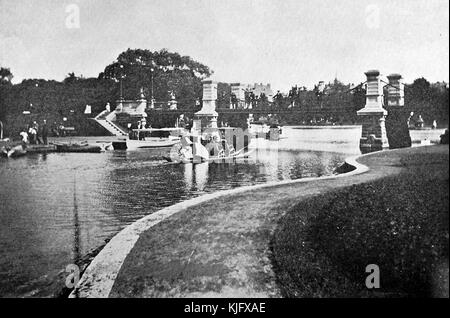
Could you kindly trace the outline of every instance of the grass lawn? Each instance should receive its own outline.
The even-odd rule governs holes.
[[[278,284],[284,297],[413,297],[448,296],[449,206],[449,169],[448,154],[434,154],[405,154],[400,161],[404,167],[402,174],[346,188],[308,199],[298,204],[280,220],[271,240],[272,260]],[[365,286],[365,279],[369,274],[364,271],[368,264],[377,264],[380,269],[380,289],[369,290]]]

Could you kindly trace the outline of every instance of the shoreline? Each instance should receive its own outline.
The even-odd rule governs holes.
[[[75,264],[76,265],[80,268],[80,276],[82,276],[91,263],[92,261],[101,251],[108,243],[111,239],[110,237],[110,239],[106,239],[104,243],[96,248],[95,248],[91,250],[80,258]],[[74,288],[69,288],[65,286],[61,289],[61,290],[54,293],[53,296],[55,298],[68,298],[72,292]]]
[[[79,267],[83,267],[83,273],[90,264],[93,258],[99,254],[106,244],[94,249],[82,257],[83,264]],[[343,169],[343,171],[337,171],[340,173],[345,173],[349,171],[346,169],[351,169],[351,166],[347,163],[350,158],[347,158],[343,165],[337,168],[337,170]],[[62,139],[66,139],[89,139],[89,137],[66,137]],[[277,181],[272,184],[268,184],[258,185],[263,187],[270,186],[274,186],[281,183]],[[105,139],[109,137],[90,137],[98,140]],[[63,291],[62,297],[67,296],[67,291]],[[84,263],[83,259],[87,257],[91,257]],[[299,149],[293,151],[308,151],[308,150]],[[363,157],[359,155],[354,157],[354,159]],[[238,187],[238,192],[242,190]],[[287,180],[288,182],[293,181],[291,180]],[[326,128],[331,128],[329,127],[323,127]],[[372,153],[367,154],[365,155],[369,155]],[[311,152],[315,150],[310,150]],[[356,164],[358,162],[354,161]],[[310,179],[315,179],[314,177]],[[309,181],[308,179],[304,181]],[[254,186],[249,186],[252,187]],[[250,191],[252,190],[247,190]],[[182,203],[184,202],[179,202]]]
[[[357,186],[344,187],[302,200],[280,218],[270,241],[271,259],[281,293],[285,297],[434,297],[448,297],[448,146],[437,146],[396,152],[398,165],[401,169],[398,174],[368,181]],[[380,268],[382,281],[380,289],[368,290],[364,283],[365,266],[375,264]]]
[[[302,183],[307,183],[311,181],[332,179],[364,173],[368,171],[368,167],[356,161],[357,159],[371,154],[372,153],[352,156],[345,159],[343,164],[337,168],[338,172],[334,175],[319,177],[312,177],[293,180],[277,181],[264,184],[240,187],[235,189],[220,191],[183,201],[161,210],[155,212],[140,219],[129,225],[117,234],[103,247],[86,268],[76,288],[77,292],[82,297],[95,297],[104,298],[108,296],[113,286],[115,278],[119,272],[126,257],[132,249],[142,233],[175,214],[188,208],[226,196],[240,194],[250,191],[278,186]],[[69,298],[75,298],[75,291],[71,291]],[[87,286],[93,290],[88,291],[84,290],[83,286]]]
[[[282,297],[276,284],[268,248],[272,234],[279,219],[296,204],[314,195],[321,195],[340,188],[361,184],[399,174],[403,169],[399,162],[402,152],[432,152],[446,147],[433,146],[429,147],[407,148],[376,152],[348,158],[347,164],[355,164],[357,168],[350,172],[332,176],[294,180],[273,184],[267,184],[245,189],[237,189],[220,194],[208,195],[175,205],[139,220],[129,226],[113,238],[93,261],[84,274],[77,288],[79,297]]]

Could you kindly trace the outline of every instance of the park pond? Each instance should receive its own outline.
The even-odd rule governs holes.
[[[0,167],[0,297],[52,297],[63,288],[68,273],[64,272],[68,265],[78,261],[80,257],[97,248],[129,224],[145,216],[170,205],[207,193],[244,186],[284,180],[331,175],[347,156],[359,154],[358,147],[360,128],[351,127],[334,129],[301,129],[297,127],[286,127],[283,132],[286,138],[277,142],[260,140],[250,158],[231,163],[191,164],[174,164],[162,160],[162,155],[169,150],[109,151],[98,154],[56,153],[31,155],[16,159],[1,159]],[[94,142],[105,137],[80,138]]]

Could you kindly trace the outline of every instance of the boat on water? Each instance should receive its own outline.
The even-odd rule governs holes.
[[[282,137],[282,126],[278,124],[275,123],[268,125],[264,122],[253,122],[249,124],[249,131],[252,135],[253,137],[258,138],[262,138],[270,140],[275,140],[284,139],[284,137]]]
[[[17,145],[19,146],[11,147],[6,147],[6,146],[1,149],[0,154],[3,157],[10,158],[14,158],[23,156],[27,154],[26,148],[25,148],[21,145]]]
[[[143,129],[133,129],[130,133],[129,138],[112,142],[113,150],[134,150],[141,149],[164,148],[171,147],[180,142],[181,137],[187,134],[189,132],[182,128],[147,128]]]
[[[69,144],[55,144],[56,148],[56,152],[77,153],[99,153],[103,151],[102,147],[98,145],[93,145],[86,143],[71,143]]]
[[[237,151],[223,139],[224,140],[218,140],[218,138],[214,138],[214,140],[205,145],[201,144],[200,138],[196,138],[193,143],[193,136],[183,136],[179,143],[171,149],[169,157],[165,157],[166,161],[177,163],[202,163],[206,162],[223,163],[231,162],[237,159],[248,158],[253,151],[253,150],[248,151],[243,148]]]
[[[238,159],[243,159],[247,158],[252,154],[254,150],[250,150],[245,152],[243,151],[239,151],[229,155],[228,156],[223,154],[217,156],[213,156],[206,158],[202,157],[198,157],[186,158],[174,156],[164,157],[167,161],[177,163],[187,164],[192,163],[228,163]]]
[[[265,136],[269,133],[270,126],[268,125],[264,122],[255,121],[250,123],[248,129],[251,134],[253,134],[253,136],[258,137],[262,135]]]

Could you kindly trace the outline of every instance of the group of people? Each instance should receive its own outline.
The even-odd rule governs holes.
[[[414,120],[414,112],[411,112],[409,118],[407,119],[407,123],[408,127],[411,127],[411,121],[414,128],[424,128],[425,124],[425,120],[422,117],[420,113],[417,118],[417,119]],[[437,129],[437,127],[438,125],[436,120],[433,120],[431,127],[433,129]]]
[[[143,131],[134,131],[134,129],[141,130],[147,129],[151,129],[152,127],[149,123],[148,125],[145,119],[144,120],[136,121],[138,122],[134,125],[130,123],[127,124],[129,138],[131,139],[138,140],[145,140],[145,132]]]
[[[181,146],[179,152],[181,159],[188,160],[197,159],[202,160],[207,160],[211,158],[220,158],[227,157],[234,154],[235,150],[233,146],[229,144],[225,138],[221,138],[217,135],[212,135],[206,140],[202,143],[199,138],[194,140],[193,142],[186,136],[181,139]],[[203,143],[207,143],[204,146]]]
[[[46,120],[43,120],[43,122],[41,126],[36,122],[38,121],[34,121],[27,126],[27,128],[20,132],[20,136],[22,137],[22,142],[25,144],[42,144],[47,145],[48,143],[48,135],[49,131]]]

